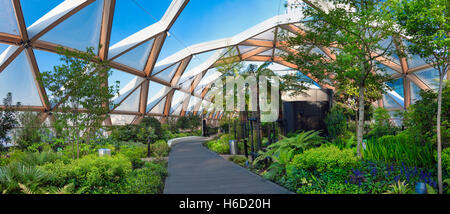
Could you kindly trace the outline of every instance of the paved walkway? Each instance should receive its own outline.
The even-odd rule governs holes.
[[[202,145],[202,141],[196,140],[191,140],[178,143],[172,146],[169,156],[168,169],[169,175],[166,179],[164,193],[167,194],[283,194],[292,193],[287,190],[250,172],[246,169],[239,166],[224,159],[215,153],[209,150]]]

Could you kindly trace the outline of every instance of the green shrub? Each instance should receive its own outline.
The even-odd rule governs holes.
[[[138,143],[141,145],[136,146],[124,145],[126,146],[121,146],[120,151],[119,153],[125,156],[131,161],[133,168],[138,168],[142,167],[144,163],[142,163],[144,162],[140,159],[146,157],[147,151],[146,147],[142,144]]]
[[[119,193],[121,189],[121,186],[125,184],[126,176],[132,171],[132,165],[130,161],[126,156],[118,154],[110,157],[99,157],[95,155],[88,155],[72,161],[68,164],[64,164],[61,160],[54,163],[48,163],[42,166],[42,169],[48,173],[53,175],[50,181],[50,184],[61,187],[71,183],[73,183],[78,193]]]
[[[247,166],[246,165],[247,158],[245,156],[241,156],[235,155],[230,157],[229,156],[229,161],[230,161],[239,165],[243,167]]]
[[[229,148],[230,150],[229,143],[227,142],[222,141],[219,139],[211,141],[210,141],[206,144],[209,149],[219,154],[229,154]]]
[[[382,137],[378,139],[370,139],[366,144],[366,148],[364,151],[364,159],[370,161],[381,161],[388,163],[404,164],[411,167],[417,166],[418,167],[432,167],[434,163],[434,151],[431,143],[422,143],[413,137],[412,138],[408,131],[404,131],[395,136],[391,135],[387,135]]]
[[[378,138],[387,135],[391,135],[395,134],[398,129],[390,120],[391,117],[388,111],[384,108],[376,108],[373,115],[375,122],[371,125],[371,129],[367,135],[367,138]]]
[[[301,154],[295,155],[292,161],[289,165],[293,165],[295,167],[303,169],[312,170],[316,170],[319,172],[321,172],[338,168],[347,169],[352,167],[357,164],[358,160],[353,150],[348,149],[340,150],[336,146],[332,145],[323,146],[305,151]]]
[[[162,193],[164,186],[164,180],[167,175],[167,170],[164,166],[160,164],[150,163],[146,163],[144,168],[139,169],[135,170],[129,174],[126,180],[126,186],[124,189],[125,192],[129,194],[149,194]]]
[[[162,140],[158,140],[158,141],[152,144],[151,143],[151,148],[150,148],[152,153],[155,157],[160,158],[168,156],[170,149],[166,141]]]
[[[230,147],[229,146],[229,140],[233,140],[233,136],[229,134],[224,134],[220,136],[219,139],[215,140],[209,141],[206,145],[209,149],[217,153],[222,154],[229,154]]]
[[[34,143],[42,142],[41,141],[41,135],[40,130],[42,126],[42,125],[36,113],[32,112],[22,112],[22,113],[18,115],[18,120],[22,128],[18,129],[17,130],[17,137],[15,141],[21,149],[25,149],[32,145]]]
[[[450,148],[447,148],[442,150],[442,157],[441,155],[443,170],[446,171],[449,175],[450,173]]]
[[[324,122],[325,122],[327,129],[329,138],[331,139],[335,139],[339,136],[343,135],[347,130],[347,122],[348,118],[344,115],[344,110],[340,105],[336,105],[332,107],[330,111],[325,118]]]
[[[163,135],[161,123],[160,124],[159,120],[153,117],[146,117],[141,121],[140,126],[147,127],[152,127],[155,131],[155,135],[157,135],[158,139],[162,139]]]
[[[12,158],[10,159],[14,162],[16,162],[21,163],[27,166],[35,166],[44,164],[50,162],[54,162],[59,159],[59,156],[54,152],[50,151],[46,151],[44,152],[24,152],[18,153]]]
[[[42,188],[45,183],[49,180],[49,174],[42,170],[33,166],[27,166],[21,163],[13,162],[4,167],[0,167],[0,193],[22,193],[21,189],[19,185],[24,185],[28,187],[32,191],[36,191],[40,188]]]

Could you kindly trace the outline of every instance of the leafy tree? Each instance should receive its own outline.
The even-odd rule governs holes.
[[[152,127],[155,131],[155,135],[157,135],[158,139],[162,139],[163,135],[161,124],[159,120],[153,117],[146,117],[141,121],[140,126],[147,127]]]
[[[439,73],[438,105],[436,126],[438,154],[438,179],[439,193],[443,193],[442,178],[442,171],[441,156],[442,144],[441,131],[442,95],[443,83],[449,67],[450,25],[450,13],[448,0],[391,0],[390,2],[395,15],[410,43],[407,48],[412,54],[416,54],[425,59],[425,61],[433,66]]]
[[[20,148],[25,149],[26,149],[34,143],[38,143],[41,142],[41,133],[40,133],[42,126],[42,124],[39,118],[36,113],[32,112],[24,112],[18,115],[18,120],[22,128],[18,130],[16,142]]]
[[[191,129],[192,132],[194,129],[198,129],[201,125],[202,121],[200,116],[198,115],[191,115],[187,118],[189,118],[189,122]]]
[[[420,91],[419,95],[422,99],[418,100],[405,111],[403,115],[404,120],[403,124],[407,130],[423,143],[431,142],[436,143],[436,122],[437,118],[435,117],[437,112],[438,106],[437,99],[438,95],[437,92],[430,90],[426,91]],[[442,125],[441,129],[443,142],[450,142],[450,111],[444,111],[441,116]],[[450,109],[450,82],[447,82],[443,89],[442,100],[442,109]]]
[[[18,124],[15,111],[11,108],[12,106],[12,93],[9,92],[3,100],[4,110],[0,111],[0,150],[2,146],[10,141],[10,139],[7,135],[9,131],[15,128]],[[17,106],[20,106],[20,103],[17,103]]]
[[[347,125],[348,117],[347,119],[344,113],[344,109],[339,105],[334,105],[330,111],[326,116],[324,121],[327,127],[328,135],[331,139],[336,139],[337,137],[342,135],[346,133],[347,129]]]
[[[179,117],[176,123],[177,128],[182,129],[186,129],[190,128],[190,121],[188,117],[184,116],[183,117]]]
[[[295,50],[287,56],[286,60],[296,64],[302,71],[311,73],[322,84],[332,84],[337,88],[349,88],[348,92],[353,92],[358,105],[357,152],[361,158],[361,147],[364,130],[364,122],[365,104],[368,100],[367,94],[368,90],[375,95],[372,99],[379,99],[386,88],[384,83],[388,77],[378,65],[380,59],[387,58],[395,51],[393,38],[397,38],[397,32],[392,14],[383,9],[385,6],[383,1],[373,0],[329,0],[321,2],[330,6],[322,9],[314,0],[310,2],[316,6],[304,5],[296,5],[303,8],[303,14],[309,19],[304,24],[305,33],[287,39],[287,46]],[[383,41],[388,41],[388,45],[381,45]],[[324,47],[330,51],[323,52]]]
[[[64,133],[72,143],[72,150],[76,144],[77,148],[76,157],[79,158],[79,143],[83,140],[89,141],[90,138],[101,126],[106,114],[109,112],[109,106],[105,105],[114,95],[118,93],[118,84],[117,82],[111,86],[106,85],[108,77],[111,73],[110,68],[107,61],[98,61],[95,53],[92,47],[87,48],[85,52],[69,50],[59,47],[58,52],[61,56],[62,65],[53,67],[53,71],[46,71],[41,73],[41,80],[53,97],[53,103],[59,104],[54,115],[58,123],[62,124]]]
[[[150,148],[152,143],[154,143],[158,138],[158,137],[155,133],[155,129],[149,126],[145,127],[139,127],[137,134],[137,139],[142,143],[147,144],[147,157],[150,157],[151,153],[151,149]]]
[[[391,117],[388,111],[384,108],[376,108],[373,115],[375,121],[372,125],[372,130],[369,132],[367,137],[370,138],[376,137],[377,138],[381,137],[385,135],[394,135],[397,130],[396,126],[391,123],[390,119]]]

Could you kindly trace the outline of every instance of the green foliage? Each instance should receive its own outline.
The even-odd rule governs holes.
[[[409,185],[410,184],[405,184],[405,181],[402,181],[398,180],[397,183],[389,185],[391,189],[386,192],[385,194],[404,194],[411,193],[412,191],[412,190]]]
[[[118,92],[119,87],[118,82],[114,83],[110,86],[106,84],[111,71],[107,61],[98,61],[93,47],[87,48],[85,52],[68,50],[58,46],[58,52],[61,56],[62,65],[58,66],[54,66],[52,71],[42,71],[39,80],[52,95],[52,103],[58,103],[61,112],[54,112],[53,115],[64,136],[73,144],[79,145],[83,140],[87,142],[91,139],[97,130],[101,127],[104,120],[104,115],[110,112],[110,106],[106,105]],[[77,157],[79,157],[79,151],[77,150]],[[86,111],[79,111],[82,109]]]
[[[345,134],[347,130],[347,124],[348,118],[346,118],[344,113],[344,109],[339,106],[341,105],[334,105],[330,111],[326,116],[324,121],[327,127],[328,135],[330,139],[335,139],[340,136]]]
[[[434,151],[430,143],[426,143],[424,144],[419,142],[409,134],[405,131],[395,136],[387,135],[382,137],[378,139],[372,139],[367,142],[366,147],[364,151],[364,159],[371,161],[382,161],[386,163],[394,163],[399,164],[403,163],[408,166],[432,167],[434,164]]]
[[[339,137],[330,143],[336,146],[340,149],[350,149],[355,147],[356,145],[356,140],[354,135],[349,135],[351,136],[347,138],[343,137]]]
[[[111,138],[117,141],[122,141],[126,142],[131,141],[137,141],[137,127],[136,125],[128,124],[129,125],[121,126],[115,126],[111,128],[111,133],[110,138]]]
[[[391,118],[388,111],[384,108],[376,108],[373,115],[375,122],[375,123],[371,125],[371,129],[367,135],[367,138],[377,138],[381,137],[385,135],[390,135],[395,134],[395,133],[398,129],[396,126],[391,123],[390,118]]]
[[[129,146],[125,145],[120,147],[120,154],[124,155],[125,156],[130,160],[134,169],[143,167],[144,162],[140,159],[145,157],[147,153],[147,151],[146,147],[141,144],[142,145]]]
[[[151,194],[162,193],[164,186],[164,180],[168,173],[166,167],[161,164],[150,163],[146,163],[144,168],[139,169],[135,170],[129,174],[126,180],[125,191],[129,194]]]
[[[327,170],[330,170],[339,168],[344,169],[348,169],[356,165],[358,161],[358,159],[355,155],[354,151],[349,149],[339,150],[336,146],[330,145],[325,145],[318,148],[314,148],[306,151],[301,154],[295,155],[295,156],[290,164],[298,168],[310,170],[316,170],[319,172],[323,172]]]
[[[37,143],[41,142],[41,135],[40,130],[42,127],[41,121],[40,120],[36,113],[32,112],[22,112],[22,113],[18,115],[18,120],[21,126],[21,128],[17,130],[17,137],[15,141],[21,149],[25,149],[31,146],[32,146],[33,143]]]
[[[448,37],[448,33],[450,30],[450,26],[448,0],[392,0],[389,1],[392,11],[400,26],[408,38],[409,44],[407,48],[410,53],[419,55],[420,57],[425,59],[427,63],[431,64],[436,63],[442,76],[449,63],[448,47],[450,46],[450,40]]]
[[[324,138],[319,135],[321,131],[317,131],[309,130],[311,131],[302,132],[298,133],[295,137],[285,138],[275,143],[268,146],[267,151],[262,153],[256,160],[255,158],[255,163],[269,157],[269,158],[273,158],[281,154],[291,154],[287,156],[292,156],[296,154],[302,153],[304,150],[315,147],[319,145],[324,142]]]
[[[123,155],[117,155],[109,157],[99,157],[95,155],[88,155],[78,159],[74,160],[67,164],[65,164],[61,161],[57,161],[53,163],[43,164],[42,169],[46,172],[53,175],[50,181],[51,185],[61,187],[73,182],[78,193],[119,193],[121,189],[121,186],[125,184],[125,179],[128,173],[130,173],[132,169],[132,165],[129,159]]]
[[[241,156],[235,155],[234,156],[230,156],[229,159],[229,161],[233,162],[243,167],[247,166],[246,165],[247,158],[245,156]]]
[[[448,172],[446,173],[450,174],[450,148],[445,148],[444,150],[443,148],[442,155],[442,164],[444,172]]]
[[[190,121],[188,117],[184,116],[183,117],[179,117],[176,123],[177,128],[183,129],[187,129],[190,128]]]
[[[42,165],[49,162],[54,162],[60,158],[55,152],[51,151],[45,151],[43,152],[23,152],[17,153],[11,158],[13,162],[15,162],[23,164],[27,166],[35,166]]]
[[[161,122],[160,124],[159,120],[153,117],[144,117],[139,125],[143,127],[153,127],[151,128],[155,131],[155,135],[156,133],[158,139],[160,139],[164,136],[161,135],[163,134],[162,129]]]
[[[269,179],[275,179],[285,174],[286,166],[291,163],[292,160],[296,154],[299,154],[308,149],[319,145],[324,142],[324,138],[320,136],[320,131],[312,131],[300,132],[295,137],[286,138],[268,146],[265,152],[260,151],[258,156],[253,162],[253,166],[257,166],[258,164],[262,164],[264,160],[271,159],[271,162],[264,174],[265,177]]]
[[[210,141],[206,143],[206,146],[211,150],[219,154],[229,154],[230,150],[228,139],[230,139],[231,136],[227,134],[223,134],[219,139]]]
[[[5,110],[1,110],[0,113],[0,151],[2,150],[3,144],[9,143],[11,139],[7,136],[8,132],[17,126],[18,124],[15,111],[14,112],[11,108],[12,104],[12,94],[8,92],[7,97],[3,99],[3,105],[5,106]],[[18,103],[19,107],[20,103]]]
[[[420,91],[419,96],[420,94],[421,99],[416,101],[413,105],[410,106],[404,114],[404,126],[419,139],[423,142],[436,142],[436,125],[437,103],[437,93],[431,90],[425,91]],[[450,82],[447,82],[443,90],[442,101],[442,109],[444,109],[441,116],[441,122],[442,138],[443,142],[450,142],[450,111],[445,111],[445,109],[450,109]]]
[[[187,118],[189,118],[189,122],[191,130],[193,130],[197,129],[201,126],[202,122],[201,117],[198,115],[191,115]]]
[[[156,157],[160,159],[163,157],[164,157],[168,156],[170,149],[166,141],[162,140],[158,140],[158,141],[152,144],[151,147],[152,154]]]
[[[19,185],[20,184],[26,185],[31,191],[36,191],[40,188],[42,188],[45,183],[49,180],[49,174],[42,170],[34,166],[28,166],[17,162],[15,162],[0,168],[0,193],[6,194],[7,193],[22,193],[21,189]]]

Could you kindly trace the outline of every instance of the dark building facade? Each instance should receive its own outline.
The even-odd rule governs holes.
[[[326,133],[326,127],[324,121],[327,113],[331,107],[332,101],[333,91],[329,89],[310,89],[304,94],[299,95],[292,97],[285,93],[282,97],[283,102],[282,113],[282,121],[285,134],[299,130],[320,130],[324,133]]]

